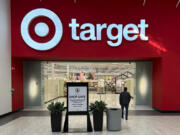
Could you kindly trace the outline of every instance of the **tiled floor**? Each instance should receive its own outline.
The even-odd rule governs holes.
[[[71,134],[80,135],[179,135],[180,133],[180,114],[174,115],[134,115],[131,113],[128,121],[122,120],[122,130],[117,132],[111,132],[107,131],[106,126],[106,117],[104,117],[104,130],[103,132],[81,133],[82,132],[74,133],[68,133],[67,135],[73,135]],[[31,113],[24,115],[13,120],[0,126],[0,135],[58,135],[60,134],[65,135],[67,134],[61,133],[53,133],[51,132],[50,123],[50,119],[47,112],[43,115],[36,115],[39,113],[35,112],[33,115],[32,111]],[[85,117],[77,116],[71,116],[69,122],[70,120],[69,128],[70,126],[70,131],[81,131],[86,129],[86,121]],[[42,114],[42,112],[38,112],[40,113]],[[64,122],[64,118],[63,116],[63,120]],[[92,122],[92,118],[91,116],[91,120]]]

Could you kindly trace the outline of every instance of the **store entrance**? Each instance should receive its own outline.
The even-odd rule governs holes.
[[[108,107],[114,108],[119,108],[119,96],[120,92],[122,92],[124,87],[127,87],[130,93],[134,98],[130,103],[130,109],[136,109],[138,105],[144,106],[145,105],[152,106],[152,84],[148,84],[152,77],[146,75],[146,73],[153,73],[150,70],[146,71],[150,66],[152,71],[152,63],[146,62],[71,62],[49,61],[24,61],[24,85],[25,83],[24,92],[24,98],[25,108],[29,106],[40,106],[45,108],[50,102],[54,102],[59,101],[66,103],[66,97],[67,93],[66,84],[68,82],[88,82],[89,86],[89,103],[93,103],[97,100],[102,100],[106,103]],[[147,97],[149,98],[147,102]]]
[[[119,107],[119,94],[123,89],[123,87],[128,87],[129,91],[133,97],[135,97],[134,93],[135,89],[135,78],[136,64],[134,63],[124,62],[120,63],[100,62],[42,62],[42,76],[44,96],[44,102],[48,102],[48,101],[57,97],[62,97],[58,99],[57,99],[65,102],[66,92],[66,82],[88,82],[89,84],[89,102],[91,103],[96,101],[97,100],[101,100],[105,101],[108,105],[108,107]],[[132,108],[133,107],[135,103],[134,99],[131,103]]]

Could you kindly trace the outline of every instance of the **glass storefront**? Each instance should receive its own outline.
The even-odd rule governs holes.
[[[116,63],[110,62],[64,62],[48,61],[45,61],[41,62],[41,85],[42,83],[41,92],[41,96],[43,103],[45,103],[53,99],[57,99],[54,101],[64,101],[66,105],[66,94],[67,96],[66,83],[69,82],[88,82],[89,86],[89,103],[91,103],[97,100],[102,100],[106,102],[109,108],[110,107],[119,107],[119,93],[124,89],[122,88],[127,87],[131,95],[135,98],[135,87],[136,63],[132,62],[120,62]],[[131,100],[130,107],[134,107],[135,103],[135,100]]]

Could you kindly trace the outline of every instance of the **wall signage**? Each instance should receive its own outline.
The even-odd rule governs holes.
[[[44,51],[47,50],[54,48],[60,41],[62,37],[63,33],[63,27],[60,18],[52,11],[48,9],[43,8],[39,8],[33,10],[26,14],[22,21],[21,26],[21,35],[26,44],[30,47],[36,50]],[[122,44],[123,38],[128,41],[132,41],[136,40],[139,36],[141,41],[148,41],[149,38],[146,34],[146,29],[148,28],[148,24],[146,24],[146,20],[145,19],[141,19],[139,24],[138,25],[131,23],[125,25],[121,24],[106,24],[108,23],[99,24],[85,23],[80,25],[77,20],[76,18],[72,18],[70,23],[68,25],[71,30],[71,35],[72,40],[81,41],[79,40],[86,41],[101,41],[102,39],[102,31],[106,30],[106,37],[108,38],[107,43],[107,45],[114,47],[120,46]],[[55,32],[54,36],[51,40],[44,43],[40,43],[32,39],[29,32],[29,25],[33,19],[34,19],[41,16],[46,17],[50,19],[54,24],[55,26]],[[49,29],[48,25],[42,22],[39,22],[35,27],[34,31],[37,36],[46,38],[45,37],[49,34]],[[117,31],[115,35],[113,32],[113,30]]]
[[[148,24],[145,23],[145,19],[141,19],[140,22],[137,27],[137,25],[130,23],[132,24],[128,24],[123,27],[123,25],[121,24],[109,24],[109,25],[106,23],[102,24],[98,24],[94,25],[90,23],[85,23],[80,26],[80,24],[78,24],[76,19],[72,19],[70,25],[69,23],[69,28],[70,26],[72,34],[72,38],[73,40],[77,40],[90,41],[88,40],[97,41],[101,41],[102,39],[102,30],[105,29],[106,31],[107,36],[109,40],[108,39],[107,44],[113,47],[115,47],[121,45],[123,37],[127,40],[129,41],[133,41],[137,39],[139,34],[141,40],[146,41],[148,40],[148,37],[146,35],[146,28],[148,28]],[[113,28],[117,30],[117,34],[113,35],[112,32]],[[77,34],[77,30],[78,28],[80,29],[80,33]],[[87,35],[89,36],[86,36]]]

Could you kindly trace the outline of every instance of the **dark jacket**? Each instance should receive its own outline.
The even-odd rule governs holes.
[[[123,104],[124,105],[128,105],[131,99],[131,96],[129,92],[125,91],[123,92],[121,92],[119,101],[121,106]]]

